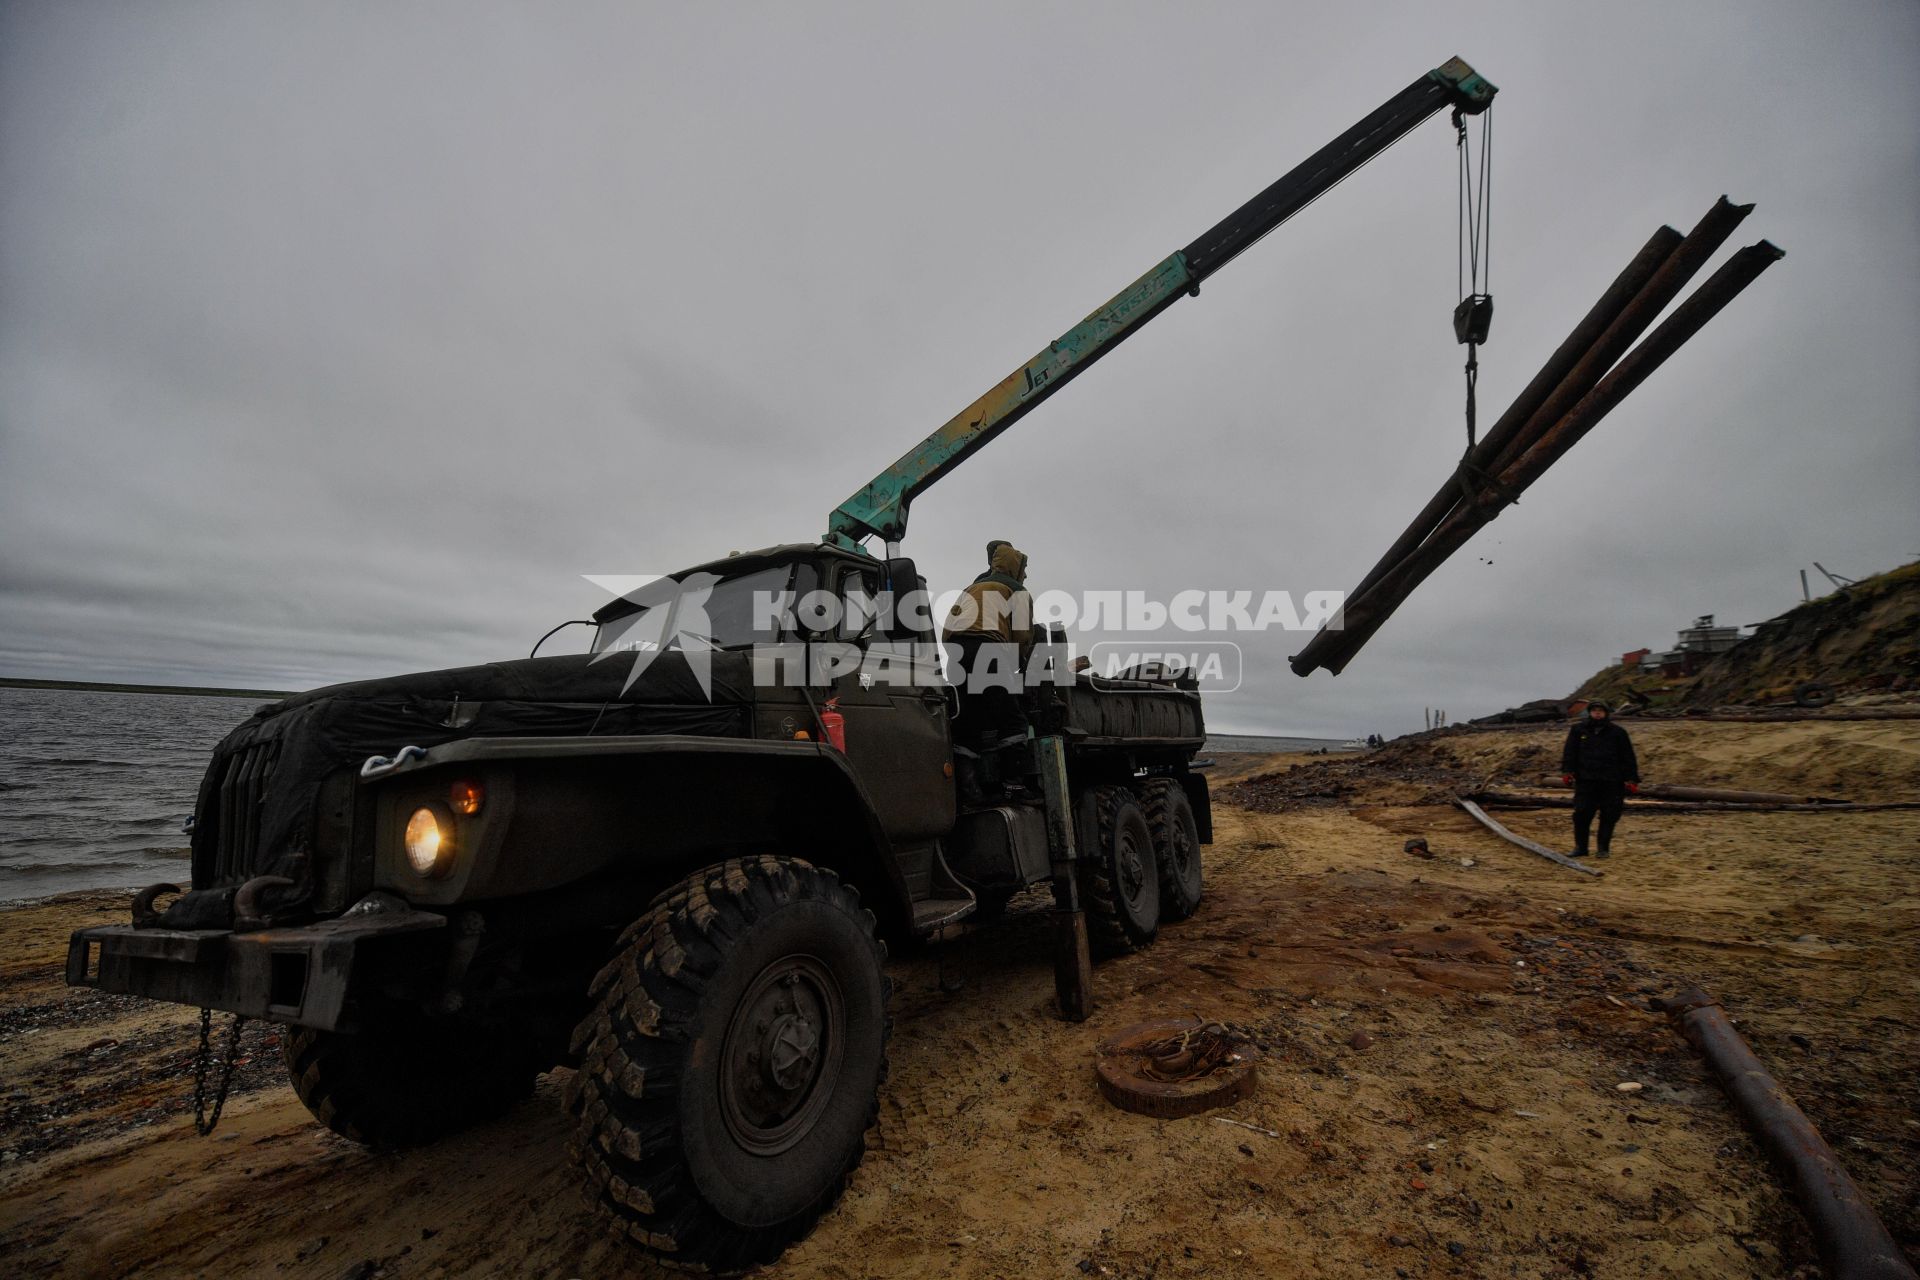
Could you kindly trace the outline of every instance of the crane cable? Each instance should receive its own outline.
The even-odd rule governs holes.
[[[1453,313],[1456,339],[1468,348],[1465,370],[1465,417],[1468,441],[1459,466],[1463,497],[1473,498],[1470,474],[1486,485],[1494,482],[1470,462],[1477,443],[1477,411],[1478,347],[1487,340],[1493,312],[1493,300],[1490,288],[1491,235],[1491,138],[1492,108],[1481,113],[1481,142],[1477,166],[1465,117],[1457,108],[1453,113],[1458,161],[1457,289],[1460,296]]]
[[[1481,116],[1482,128],[1481,152],[1477,171],[1473,162],[1471,142],[1465,117],[1457,110],[1453,114],[1459,165],[1457,271],[1457,286],[1462,302],[1478,299],[1490,299],[1491,197],[1491,136],[1492,110],[1490,106]]]

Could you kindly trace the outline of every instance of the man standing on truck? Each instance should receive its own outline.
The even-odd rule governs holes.
[[[1005,540],[988,542],[989,567],[962,592],[943,626],[943,638],[969,692],[983,692],[984,681],[972,679],[977,673],[999,684],[993,677],[1016,673],[1033,647],[1032,599],[1025,585],[1028,557]]]
[[[1612,720],[1610,704],[1598,699],[1588,703],[1586,718],[1571,730],[1561,756],[1562,780],[1574,787],[1573,823],[1575,842],[1573,857],[1587,857],[1590,827],[1597,813],[1599,820],[1597,857],[1609,857],[1612,835],[1624,808],[1625,795],[1638,790],[1639,774],[1634,751],[1628,733]]]
[[[1019,697],[1025,660],[1033,648],[1032,599],[1025,585],[1028,557],[1003,539],[988,542],[989,568],[962,592],[942,628],[949,655],[949,677],[961,692],[960,714],[956,723],[957,767],[962,794],[971,800],[994,771],[976,768],[976,762],[1007,739],[1026,736],[1027,722]]]

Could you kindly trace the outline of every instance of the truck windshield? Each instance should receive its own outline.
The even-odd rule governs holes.
[[[710,575],[689,575],[680,580],[662,579],[635,593],[628,601],[632,611],[603,619],[594,643],[595,653],[627,649],[683,649],[690,645],[727,649],[781,641],[778,612],[765,607],[788,590],[794,567],[788,563],[712,582]]]

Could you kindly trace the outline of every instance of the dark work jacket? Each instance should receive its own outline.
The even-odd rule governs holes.
[[[1609,719],[1604,721],[1587,721],[1575,726],[1569,733],[1562,755],[1561,773],[1574,775],[1578,782],[1638,782],[1640,777],[1632,744],[1626,731]]]

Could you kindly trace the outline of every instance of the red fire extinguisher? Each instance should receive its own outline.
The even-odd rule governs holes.
[[[846,749],[844,716],[838,711],[838,698],[828,698],[819,716],[823,730],[830,744],[844,754]]]

